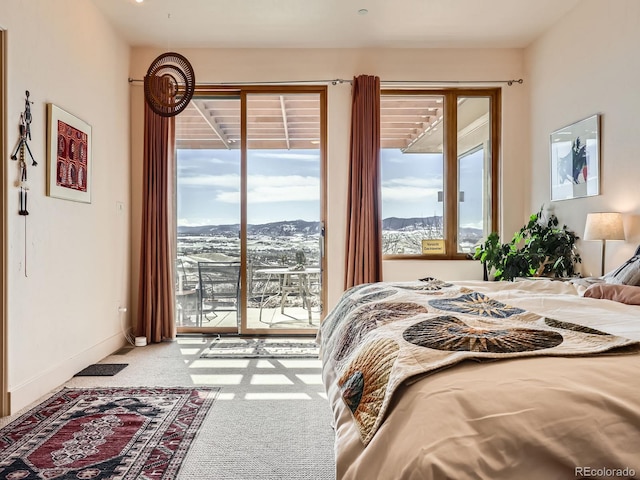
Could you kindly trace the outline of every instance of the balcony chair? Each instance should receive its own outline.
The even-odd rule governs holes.
[[[239,312],[240,298],[240,262],[232,261],[227,261],[215,262],[198,262],[198,269],[199,285],[198,289],[201,320],[212,320],[217,316],[217,312]]]

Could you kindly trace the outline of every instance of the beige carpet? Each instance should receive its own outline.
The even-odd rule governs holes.
[[[331,414],[320,378],[320,361],[315,359],[277,359],[273,358],[217,359],[199,358],[212,342],[212,337],[179,337],[176,342],[157,344],[127,349],[103,359],[100,363],[129,363],[128,367],[111,377],[74,377],[64,385],[70,387],[109,386],[214,386],[222,388],[190,449],[176,479],[239,480],[259,479],[274,480],[334,480],[333,434]],[[0,419],[0,426],[9,422],[15,416]]]

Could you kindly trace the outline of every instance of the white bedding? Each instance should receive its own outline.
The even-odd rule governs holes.
[[[625,473],[640,474],[640,383],[637,379],[640,371],[640,354],[600,354],[586,357],[530,357],[479,363],[464,362],[402,385],[394,394],[383,422],[366,448],[337,386],[335,366],[327,355],[323,360],[323,378],[335,417],[336,437],[336,475],[338,480],[401,479],[540,479],[615,478],[607,475],[593,477],[592,473]],[[517,282],[454,282],[504,303],[563,321],[575,323],[640,341],[640,307],[579,296],[584,288],[558,281],[536,280]]]

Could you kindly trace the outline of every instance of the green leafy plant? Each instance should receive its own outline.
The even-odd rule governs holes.
[[[541,210],[530,216],[528,223],[515,233],[510,242],[501,244],[497,232],[492,232],[484,243],[476,248],[473,258],[481,261],[489,272],[493,271],[495,280],[512,280],[517,277],[530,277],[534,276],[555,277],[568,277],[576,275],[576,265],[582,261],[576,249],[575,244],[578,238],[574,232],[567,229],[566,225],[560,227],[557,217],[552,214],[545,220]]]

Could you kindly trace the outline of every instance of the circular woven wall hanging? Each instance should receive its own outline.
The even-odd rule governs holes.
[[[192,66],[184,56],[174,52],[167,52],[157,57],[151,64],[144,79],[144,88],[145,100],[153,111],[162,117],[171,117],[177,115],[186,108],[193,96],[195,88],[195,76]]]

